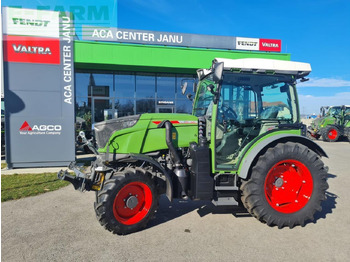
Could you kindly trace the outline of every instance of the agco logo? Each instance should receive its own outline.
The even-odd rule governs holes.
[[[24,121],[22,125],[19,130],[20,134],[23,135],[47,135],[60,135],[62,130],[62,126],[60,125],[36,125],[30,126],[27,121]]]
[[[32,19],[16,18],[12,18],[14,24],[17,25],[26,25],[40,27],[47,27],[47,26],[50,21],[46,20]]]
[[[45,48],[45,47],[32,46],[18,45],[13,44],[12,46],[14,51],[17,53],[21,53],[36,54],[50,55],[52,54],[50,48],[48,47]]]

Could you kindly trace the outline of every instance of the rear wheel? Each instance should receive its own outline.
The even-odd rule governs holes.
[[[95,204],[95,209],[97,217],[101,225],[111,232],[121,235],[128,234],[139,230],[145,227],[157,208],[158,204],[158,196],[154,181],[151,176],[151,174],[141,169],[127,169],[122,174],[118,173],[119,174],[106,181],[101,191],[97,192],[97,198]]]
[[[335,126],[328,126],[325,128],[321,130],[323,140],[329,142],[335,142],[339,139],[340,133],[339,128]]]
[[[284,144],[279,144],[272,148],[268,149],[264,155],[260,156],[258,161],[252,169],[250,180],[243,183],[241,187],[242,193],[242,201],[247,210],[255,217],[261,221],[266,223],[270,226],[276,225],[280,228],[287,226],[291,228],[297,225],[304,225],[306,221],[313,220],[314,213],[321,210],[321,203],[325,198],[325,192],[328,187],[326,180],[327,173],[322,162],[317,154],[300,144],[288,142]]]

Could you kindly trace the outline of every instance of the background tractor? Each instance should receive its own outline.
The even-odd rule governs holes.
[[[100,224],[108,230],[118,234],[126,234],[142,229],[154,214],[158,206],[159,195],[165,194],[171,202],[174,198],[198,200],[210,200],[216,206],[234,206],[243,204],[250,214],[270,226],[291,227],[303,225],[309,220],[313,220],[314,213],[321,210],[321,203],[325,198],[327,170],[320,157],[328,157],[322,148],[306,137],[306,128],[300,121],[297,93],[295,85],[298,79],[302,79],[310,73],[311,67],[306,63],[261,59],[214,59],[211,69],[201,69],[197,71],[199,80],[194,101],[192,115],[184,114],[145,114],[118,118],[95,124],[95,136],[98,147],[97,151],[90,145],[92,151],[96,151],[97,159],[92,163],[90,172],[83,173],[72,163],[69,168],[75,171],[75,177],[66,171],[60,171],[57,177],[71,182],[78,191],[96,191],[95,211]]]
[[[350,105],[344,105],[342,106],[333,106],[329,107],[324,111],[325,107],[321,107],[321,112],[325,112],[323,116],[321,113],[321,117],[316,119],[312,121],[311,126],[308,127],[308,137],[313,138],[319,139],[321,136],[324,141],[330,142],[334,142],[338,141],[340,137],[344,136],[350,138]]]

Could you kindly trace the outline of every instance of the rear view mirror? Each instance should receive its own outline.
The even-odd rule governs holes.
[[[215,63],[213,66],[213,80],[216,84],[217,83],[221,80],[223,72],[224,67],[224,63],[222,62],[220,63]]]
[[[289,88],[289,85],[287,84],[284,85],[280,87],[280,92],[283,93],[288,92]]]

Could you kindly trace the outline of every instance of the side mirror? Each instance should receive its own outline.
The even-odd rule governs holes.
[[[181,90],[183,96],[186,92],[188,83],[186,82],[185,82],[181,84]]]
[[[215,88],[214,85],[211,84],[207,86],[207,90],[209,91],[214,95],[216,95],[216,91],[215,93],[214,88]]]
[[[192,94],[187,94],[186,97],[191,101],[193,101]]]
[[[302,77],[300,81],[300,82],[304,82],[309,81],[309,78]]]
[[[213,66],[213,80],[215,83],[219,83],[217,82],[221,81],[222,76],[224,67],[224,63],[222,62],[220,63],[215,63]]]
[[[215,91],[214,90],[215,86],[211,84],[207,86],[207,90],[211,92],[214,96],[213,102],[215,103],[213,104],[217,104],[217,103],[219,99],[219,92]]]

